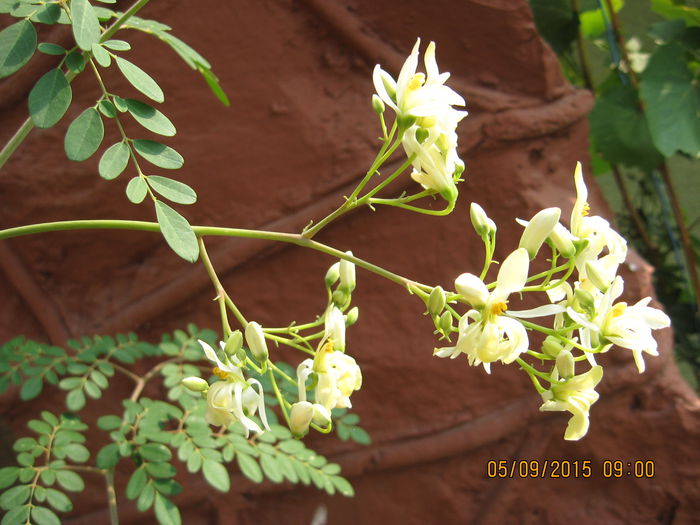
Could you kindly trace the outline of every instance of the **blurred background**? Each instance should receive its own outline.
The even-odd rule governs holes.
[[[697,381],[700,362],[697,313],[697,156],[700,145],[698,123],[696,7],[676,2],[624,2],[507,0],[488,1],[264,0],[255,3],[202,1],[193,3],[163,0],[151,2],[139,15],[164,22],[210,62],[232,104],[226,109],[213,97],[199,75],[185,67],[171,49],[142,32],[130,31],[131,59],[158,80],[167,95],[162,109],[177,126],[178,134],[168,142],[186,158],[177,178],[197,189],[199,201],[185,211],[190,223],[295,232],[334,209],[362,178],[378,147],[379,126],[370,104],[374,64],[396,75],[417,37],[436,41],[439,69],[453,73],[449,84],[466,98],[469,114],[460,127],[460,153],[467,166],[456,211],[447,218],[419,216],[394,208],[363,209],[326,228],[317,239],[418,281],[451,287],[455,276],[482,266],[482,245],[469,224],[469,204],[478,201],[499,226],[498,260],[515,248],[521,231],[514,217],[528,218],[541,208],[559,205],[567,218],[574,200],[573,173],[576,161],[584,161],[592,212],[612,220],[635,246],[623,271],[627,301],[656,295],[674,319],[674,329],[657,332],[661,356],[647,359],[647,372],[639,376],[629,351],[617,349],[602,357],[605,373],[587,437],[576,443],[562,440],[568,414],[538,413],[541,400],[525,375],[512,367],[494,366],[491,376],[460,359],[451,361],[431,357],[437,341],[421,302],[394,284],[360,271],[353,303],[360,307],[360,321],[348,331],[348,350],[363,368],[364,384],[352,401],[373,441],[367,446],[331,437],[311,437],[310,444],[341,465],[357,491],[352,500],[286,484],[255,485],[235,474],[231,494],[214,493],[198,476],[177,475],[186,488],[178,498],[185,523],[306,523],[325,513],[328,523],[693,523],[700,508]],[[85,231],[37,235],[0,242],[1,341],[20,335],[59,345],[76,336],[134,331],[148,341],[189,323],[218,330],[218,312],[205,270],[175,257],[159,235],[133,232]],[[68,123],[99,96],[94,80],[84,75],[75,81],[73,105],[57,127],[33,131],[0,173],[0,228],[63,219],[154,219],[150,210],[125,201],[126,176],[107,183],[97,175],[98,154],[82,164],[66,161],[62,142]],[[333,259],[299,248],[239,239],[220,239],[209,242],[211,260],[242,311],[262,324],[280,326],[313,318],[325,305],[323,278]],[[0,83],[0,140],[6,141],[27,116],[26,97],[37,78],[53,64],[51,56],[36,56],[24,70]],[[591,460],[591,478],[492,479],[486,474],[489,460]],[[26,405],[11,388],[0,400],[0,461],[6,466],[15,460],[10,446],[39,408],[57,408],[48,394]],[[102,484],[96,477],[94,486],[78,497],[72,523],[107,523]],[[604,477],[604,460],[654,461],[656,475],[650,479]],[[40,36],[58,44],[71,40],[70,28],[49,26]],[[116,71],[104,76],[109,89],[123,94],[132,89]],[[89,402],[86,413],[130,390],[130,383],[116,380],[114,397]],[[126,503],[122,518],[125,523],[153,522]],[[660,79],[674,79],[672,97],[661,96]],[[108,439],[97,430],[90,437],[96,448]],[[116,480],[122,488],[130,472],[126,464]],[[407,179],[391,189],[397,193],[415,184]],[[117,139],[116,131],[107,128],[105,146]],[[153,383],[148,397],[162,394]]]

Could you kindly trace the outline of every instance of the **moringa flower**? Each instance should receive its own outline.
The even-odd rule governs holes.
[[[539,411],[569,411],[572,415],[568,423],[564,439],[569,440],[579,440],[587,433],[589,426],[589,414],[590,406],[597,401],[599,395],[594,389],[602,378],[603,370],[601,366],[595,366],[585,373],[559,382],[555,371],[553,375],[554,381],[551,385],[550,389],[542,393],[543,402]]]
[[[297,368],[299,396],[299,401],[306,401],[306,381],[313,372],[317,375],[317,381],[315,389],[315,401],[330,411],[334,408],[352,408],[350,397],[355,390],[360,390],[362,383],[361,371],[354,358],[340,351],[333,350],[331,345],[326,342],[317,353],[314,359],[305,359]]]
[[[225,360],[220,359],[215,350],[206,342],[199,340],[206,357],[216,365],[212,371],[220,380],[209,386],[207,393],[207,404],[205,419],[209,424],[219,426],[228,426],[237,421],[244,426],[247,438],[250,431],[260,433],[264,430],[254,421],[249,418],[259,411],[259,415],[265,429],[270,429],[267,421],[264,404],[264,396],[262,386],[258,380],[251,378],[245,379],[236,357],[227,357],[222,353]],[[225,343],[221,342],[222,352],[225,347]]]
[[[456,346],[436,349],[435,354],[439,357],[448,357],[455,358],[461,353],[467,354],[470,365],[478,365],[483,363],[485,371],[490,374],[490,363],[499,360],[505,364],[511,363],[523,352],[527,350],[529,342],[525,328],[517,320],[503,315],[507,310],[508,297],[513,293],[521,291],[526,282],[529,266],[529,258],[527,250],[521,247],[509,255],[503,262],[499,271],[495,289],[489,293],[487,286],[475,275],[466,273],[459,276],[455,281],[456,291],[474,307],[461,318],[459,326],[459,336]]]

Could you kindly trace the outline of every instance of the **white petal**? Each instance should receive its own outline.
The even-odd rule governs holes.
[[[211,361],[218,365],[219,361],[215,351],[209,344],[202,340],[198,340],[206,357]]]
[[[480,307],[486,304],[489,296],[489,292],[487,287],[479,277],[469,273],[463,273],[455,281],[455,287],[457,292],[461,295],[474,307]]]
[[[529,266],[529,256],[527,250],[523,248],[518,248],[507,257],[502,263],[497,276],[497,284],[492,296],[493,301],[504,301],[512,293],[522,290],[526,282]]]
[[[564,305],[552,304],[544,305],[531,309],[518,311],[508,310],[507,312],[509,316],[525,319],[553,315],[566,311],[566,307]]]

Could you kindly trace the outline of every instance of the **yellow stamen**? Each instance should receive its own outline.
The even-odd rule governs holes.
[[[217,376],[219,378],[223,380],[227,379],[228,378],[230,374],[227,372],[222,370],[218,367],[214,367],[213,370],[213,374]]]
[[[588,216],[590,212],[590,206],[587,202],[585,203],[584,203],[582,211],[582,216]]]
[[[410,91],[419,89],[423,84],[426,76],[422,73],[416,73],[409,82],[408,86],[408,90]]]
[[[322,352],[329,353],[333,352],[334,348],[334,341],[330,338],[329,338],[319,351]]]
[[[618,317],[622,316],[625,312],[627,306],[625,302],[621,302],[616,304],[612,307],[611,312],[612,317]]]
[[[490,311],[491,315],[499,315],[503,313],[507,310],[507,303],[505,302],[500,302],[492,305]]]

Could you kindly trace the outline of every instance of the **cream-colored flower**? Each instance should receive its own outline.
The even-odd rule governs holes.
[[[569,411],[572,415],[568,423],[564,438],[568,440],[579,440],[587,433],[589,426],[589,414],[590,406],[597,401],[599,395],[594,389],[602,378],[603,370],[601,366],[594,366],[586,373],[557,382],[556,372],[550,389],[542,394],[543,403],[540,408],[541,411]]]
[[[485,370],[490,374],[490,362],[500,361],[506,364],[513,362],[519,355],[527,350],[529,342],[526,331],[522,324],[515,319],[505,316],[509,294],[521,291],[526,282],[529,266],[529,256],[525,248],[519,248],[509,255],[503,262],[499,271],[495,288],[490,294],[484,282],[473,274],[462,274],[455,281],[456,291],[474,307],[461,318],[459,326],[459,335],[456,346],[436,349],[435,354],[439,357],[448,357],[455,358],[462,353],[466,353],[470,365],[483,364]]]
[[[262,386],[258,380],[251,378],[245,380],[240,364],[235,357],[227,357],[223,352],[226,343],[221,342],[223,362],[219,357],[214,349],[204,341],[198,340],[207,358],[216,365],[213,372],[220,380],[212,384],[207,391],[207,403],[205,419],[209,424],[219,426],[228,426],[238,420],[246,430],[246,437],[250,431],[261,433],[265,429],[269,430],[264,404],[264,396]],[[263,425],[263,429],[254,421],[250,417],[258,412]]]
[[[316,373],[317,379],[315,390],[315,401],[327,409],[340,408],[351,408],[350,396],[353,392],[360,389],[362,384],[362,377],[360,368],[352,357],[340,351],[334,351],[330,344],[325,344],[317,353],[314,359],[305,359],[297,368],[299,396],[299,401],[306,401],[306,381],[312,373]]]

